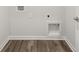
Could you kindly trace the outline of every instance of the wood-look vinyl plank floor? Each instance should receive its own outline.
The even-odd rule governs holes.
[[[3,49],[2,52],[72,52],[72,51],[65,41],[66,40],[10,40]]]

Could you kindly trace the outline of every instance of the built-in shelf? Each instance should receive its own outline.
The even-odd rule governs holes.
[[[57,21],[47,21],[48,23],[48,36],[59,36],[61,31],[61,22]]]

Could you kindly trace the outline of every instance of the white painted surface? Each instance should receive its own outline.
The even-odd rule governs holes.
[[[68,39],[73,46],[75,47],[75,24],[73,18],[74,17],[76,12],[74,11],[76,11],[75,8],[76,7],[69,6],[71,7],[67,6],[69,7],[65,7],[65,17],[66,15],[65,20],[64,24],[65,22],[65,28],[64,26],[65,30],[65,34]]]
[[[43,36],[9,36],[9,38],[8,36],[9,40],[65,40],[63,36],[61,37],[55,37]]]
[[[78,52],[79,52],[79,22],[75,21],[75,47]],[[75,16],[79,17],[79,7],[76,7],[76,15],[73,17],[77,17]]]
[[[21,11],[16,10],[16,7],[14,6],[15,7],[11,6],[13,7],[9,7],[9,13],[10,27],[10,35],[13,36],[47,36],[48,34],[48,25],[46,20],[48,20],[46,16],[49,14],[50,14],[51,18],[49,18],[55,20],[59,21],[63,20],[63,14],[64,16],[63,11],[63,7],[56,7],[58,6],[54,7],[55,6],[51,7],[53,6],[49,7],[51,6],[45,7],[38,6],[40,7],[36,6],[38,7],[34,6],[36,7],[25,7],[24,11],[21,12]]]
[[[71,42],[70,43],[74,46],[76,51],[79,51],[79,22],[75,21],[74,19],[77,15],[79,18],[79,7],[78,6],[76,7],[66,7],[66,14],[65,27],[66,30],[65,31],[66,37],[69,39],[67,40]]]
[[[8,38],[9,29],[8,25],[9,27],[8,22],[8,7],[2,6],[0,6],[0,50],[2,47],[2,45],[4,41]]]

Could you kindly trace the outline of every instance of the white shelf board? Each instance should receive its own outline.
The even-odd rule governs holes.
[[[61,22],[59,21],[47,20],[48,24],[61,24]]]
[[[53,33],[55,32],[51,33],[48,33],[48,36],[60,36],[60,33],[57,32]]]
[[[49,33],[60,33],[60,30],[56,30],[58,31],[49,31]]]

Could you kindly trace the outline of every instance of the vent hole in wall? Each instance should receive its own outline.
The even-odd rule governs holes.
[[[24,6],[17,6],[17,10],[20,11],[24,11]]]
[[[50,16],[51,15],[47,15],[48,19]]]

